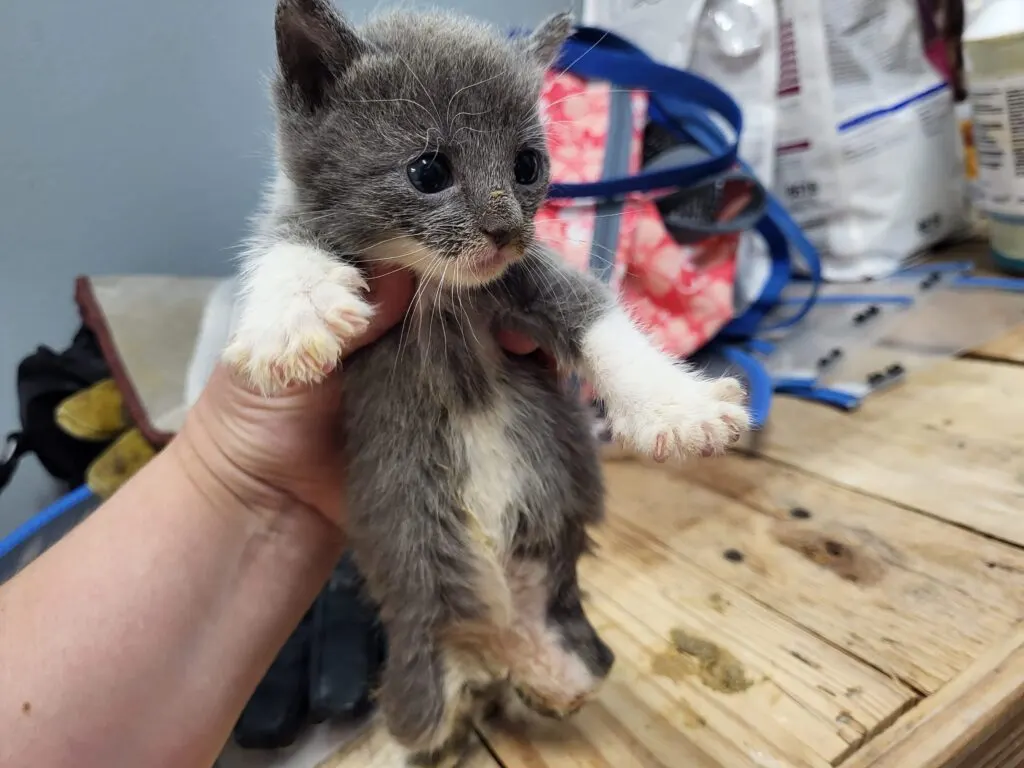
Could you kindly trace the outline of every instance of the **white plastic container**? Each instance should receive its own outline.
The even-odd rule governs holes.
[[[973,131],[979,169],[978,206],[988,217],[992,252],[997,265],[1010,271],[1024,272],[1024,0],[995,0],[986,5],[970,25],[963,36],[967,77],[973,115]]]

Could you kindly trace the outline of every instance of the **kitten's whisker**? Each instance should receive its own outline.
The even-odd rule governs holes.
[[[394,54],[402,63],[419,85],[421,89],[426,95],[432,106],[434,115],[439,131],[443,124],[441,120],[439,112],[430,92],[426,87],[420,78],[404,58],[396,52]]]
[[[375,278],[385,277],[404,271],[408,271],[410,267],[417,265],[421,263],[430,257],[430,253],[420,257],[420,258],[406,264],[402,264],[387,272],[379,273],[375,273],[371,276]]]
[[[442,261],[431,252],[425,258],[433,256],[434,260],[428,267],[418,283],[403,321],[400,333],[399,346],[389,379],[389,383],[393,379],[407,343],[411,334],[409,323],[413,314],[417,314],[417,334],[422,330],[422,312],[419,307],[419,303],[429,281],[430,277]]]
[[[567,276],[563,275],[556,269],[552,271],[556,277],[562,280],[573,295],[575,300],[579,301],[578,294],[574,286]],[[545,253],[537,248],[536,244],[530,244],[533,249],[532,254],[535,258],[542,259],[548,259],[553,257]],[[543,275],[540,271],[539,266],[534,265],[534,274],[538,281],[538,283],[542,282],[539,278]],[[567,320],[564,307],[558,306],[557,308],[561,315],[564,323],[568,321]]]
[[[437,288],[429,310],[428,329],[427,359],[430,359],[430,344],[432,336],[430,333],[432,326],[434,310],[437,310],[439,321],[443,336],[443,346],[446,351],[448,347],[446,333],[446,326],[442,312],[443,311],[439,300],[448,268],[453,263],[449,260],[445,263],[441,274],[437,281]]]
[[[472,117],[479,116],[490,113],[494,109],[489,109],[479,112],[471,112],[463,111],[459,112],[454,116],[451,119],[452,122],[463,116],[467,116]]]
[[[569,94],[555,101],[543,104],[543,110],[545,113],[553,107],[557,106],[562,103],[574,98],[579,98],[585,96],[593,96],[593,94],[587,91],[582,91]],[[603,92],[610,95],[620,93],[631,94],[635,91],[632,89],[609,89]],[[524,123],[534,118],[531,117],[524,121]]]
[[[432,114],[428,108],[413,99],[399,98],[387,98],[385,99],[353,99],[343,100],[343,103],[406,103],[411,104],[425,111],[430,116],[436,120],[438,115]]]
[[[609,32],[604,32],[591,46],[559,73],[559,76],[566,74],[574,66],[585,56],[597,47],[607,36]]]
[[[614,217],[623,216],[622,212],[615,212],[617,213],[603,214],[599,214],[589,215],[585,217],[588,220],[607,218]],[[548,223],[547,221],[538,221],[537,223],[541,225]]]
[[[428,153],[430,145],[430,137],[431,129],[432,128],[428,127],[426,134],[423,148],[420,153],[421,155],[425,155]],[[441,132],[438,128],[439,140],[441,137]],[[435,154],[436,157],[436,151]]]
[[[448,103],[446,110],[446,123],[450,125],[448,118],[452,104],[457,96],[466,91],[477,86],[485,84],[505,75],[510,70],[506,70],[487,78],[458,89],[453,93]]]
[[[615,266],[618,264],[618,252],[614,249],[593,242],[575,238],[560,238],[566,242],[577,243],[591,247],[595,247],[606,252],[611,255],[611,258],[601,256],[599,252],[595,254],[591,252],[588,256],[590,258],[596,258],[605,264]],[[561,259],[562,257],[558,250],[557,243],[546,242],[544,245],[556,253]],[[631,268],[626,266],[621,274],[635,277],[639,274]]]
[[[464,293],[460,290],[459,295],[460,309],[463,314],[463,318],[462,318],[469,327],[471,333],[478,347],[480,346],[480,341],[476,334],[472,320],[469,316],[465,309],[464,297]],[[463,337],[465,341],[465,334],[463,329]]]
[[[456,284],[461,284],[461,274],[460,276],[461,265],[457,260],[454,265],[454,280],[451,281],[451,294],[450,305],[458,328],[462,337],[464,346],[469,347],[468,342],[466,338],[462,314],[464,313],[463,295],[463,291],[459,289],[458,296],[458,306],[456,310]]]

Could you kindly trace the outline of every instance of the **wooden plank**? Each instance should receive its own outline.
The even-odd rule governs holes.
[[[402,753],[388,735],[380,719],[374,718],[366,727],[363,732],[331,756],[320,762],[315,768],[407,768],[407,764]],[[472,746],[459,764],[459,768],[501,768],[479,740],[474,737]]]
[[[993,340],[973,350],[972,355],[986,359],[1017,363],[1024,363],[1024,324]]]
[[[864,495],[846,490],[794,469],[762,460],[735,456],[697,463],[677,474],[630,462],[615,463],[606,469],[618,514],[610,525],[639,530],[651,540],[660,539],[687,560],[840,647],[925,692],[933,692],[969,665],[979,654],[1011,632],[1024,615],[1024,552]],[[722,556],[727,549],[742,553],[743,562],[730,562]],[[792,517],[794,508],[805,518]]]
[[[990,757],[1007,751],[1019,736],[1024,707],[1024,633],[1016,632],[986,653],[942,690],[920,703],[843,764],[843,768],[978,768],[985,766],[1003,768],[1019,764],[1020,754],[1009,755],[1005,761],[995,763]]]
[[[612,523],[599,532],[600,554],[581,563],[581,578],[589,596],[588,613],[619,659],[598,701],[546,736],[490,730],[486,735],[501,762],[509,768],[565,768],[585,765],[589,768],[708,766],[822,767],[837,762],[916,700],[913,692],[897,681],[842,652],[675,554],[666,543],[680,544],[667,522],[664,542]],[[669,638],[678,631],[735,661],[735,674],[744,682],[733,689],[701,671],[698,663],[675,650]],[[610,481],[614,490],[610,517],[616,522],[634,511],[622,501],[631,495],[612,471]]]
[[[783,397],[775,400],[770,427],[758,446],[764,455],[820,476],[838,484],[909,506],[934,516],[1016,544],[1024,544],[1024,432],[1024,368],[974,360],[954,360],[923,371],[905,385],[869,399],[857,414],[848,414],[814,404]]]

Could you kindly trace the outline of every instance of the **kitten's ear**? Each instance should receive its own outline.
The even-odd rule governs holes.
[[[275,23],[278,56],[281,75],[286,83],[296,91],[308,109],[315,110],[323,104],[327,90],[364,51],[364,46],[354,30],[339,15],[328,0],[278,0]]]
[[[570,12],[563,12],[550,17],[541,23],[528,39],[528,49],[530,54],[539,65],[545,68],[550,67],[556,59],[563,43],[572,31],[574,18]]]

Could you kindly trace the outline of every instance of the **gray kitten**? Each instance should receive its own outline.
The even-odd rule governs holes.
[[[523,331],[556,357],[561,368],[580,372],[602,397],[613,432],[627,444],[660,460],[722,451],[749,423],[735,380],[706,380],[658,351],[629,319],[603,284],[564,265],[535,241],[533,220],[549,182],[549,163],[538,99],[544,73],[572,26],[568,14],[549,18],[529,37],[512,39],[477,23],[449,15],[392,14],[355,31],[323,0],[279,0],[276,23],[279,70],[275,85],[279,171],[266,213],[245,257],[241,316],[224,358],[261,390],[271,394],[294,382],[316,382],[336,365],[348,341],[364,329],[373,310],[363,295],[368,267],[409,268],[419,276],[418,292],[404,322],[375,344],[347,358],[345,380],[350,532],[353,547],[388,631],[389,658],[378,697],[389,731],[417,765],[455,760],[483,695],[510,689],[542,715],[565,717],[591,698],[614,660],[581,608],[576,562],[588,547],[587,527],[603,518],[603,482],[587,414],[536,359],[507,356],[493,339],[496,327]]]

